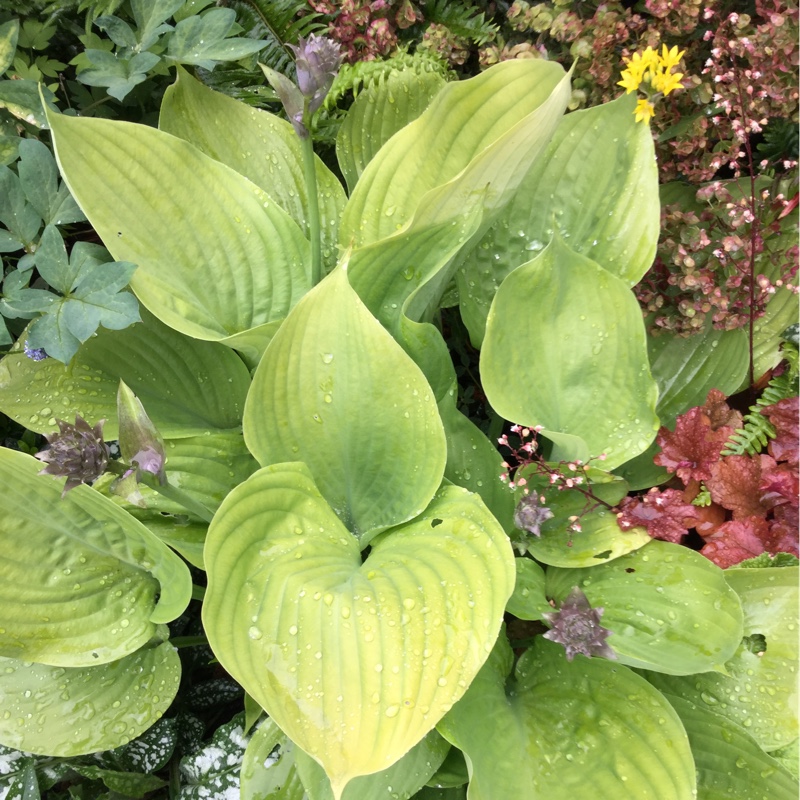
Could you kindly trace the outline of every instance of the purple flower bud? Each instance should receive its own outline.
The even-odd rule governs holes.
[[[120,381],[117,398],[117,406],[119,422],[119,441],[121,454],[124,461],[142,471],[156,475],[163,486],[166,481],[165,465],[166,457],[164,441],[145,411],[143,405],[124,382]]]
[[[44,348],[30,348],[28,341],[26,341],[24,347],[24,354],[30,359],[34,361],[40,361],[49,357]]]
[[[38,459],[49,464],[39,473],[68,478],[61,496],[82,483],[94,481],[104,473],[109,459],[109,450],[103,441],[102,430],[105,420],[92,427],[80,416],[76,415],[74,426],[62,420],[57,420],[59,433],[45,435],[50,447],[35,454]]]
[[[610,659],[617,659],[616,652],[604,641],[612,632],[599,625],[604,608],[592,608],[585,594],[576,586],[571,591],[560,607],[559,611],[542,615],[546,622],[552,626],[551,630],[544,634],[543,637],[565,646],[567,660],[571,662],[576,654],[582,654],[586,656],[600,656]]]
[[[307,41],[300,37],[298,46],[289,45],[295,54],[296,60],[297,83],[302,94],[310,100],[308,110],[311,114],[320,107],[331,86],[343,59],[339,43],[325,37],[311,34]]]
[[[517,506],[514,515],[514,523],[517,528],[528,532],[538,537],[541,535],[541,525],[547,520],[553,518],[553,513],[548,507],[541,505],[536,494],[531,494],[523,497]]]

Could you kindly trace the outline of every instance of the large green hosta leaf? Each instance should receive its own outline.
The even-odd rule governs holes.
[[[159,645],[144,647],[117,661],[96,666],[64,668],[0,658],[0,728],[0,743],[24,751],[51,756],[66,757],[88,754],[122,746],[141,734],[162,716],[174,699],[180,680],[180,662],[175,648],[167,642]],[[159,632],[161,639],[168,634],[165,627]]]
[[[724,572],[725,578],[740,596],[744,613],[744,638],[735,654],[725,664],[727,675],[711,673],[683,678],[648,673],[647,677],[656,687],[671,695],[682,697],[702,707],[707,707],[741,726],[767,751],[776,750],[795,741],[798,735],[798,694],[797,675],[798,653],[797,631],[798,619],[798,567],[763,569],[729,569]]]
[[[529,427],[542,426],[546,435],[562,447],[558,458],[583,458],[607,453],[604,469],[612,469],[646,450],[660,426],[654,412],[658,390],[650,374],[640,307],[625,283],[593,261],[573,251],[557,236],[536,259],[518,268],[507,277],[496,294],[489,315],[481,362],[482,385],[493,408],[503,417]]]
[[[261,465],[292,461],[307,463],[322,494],[347,526],[360,536],[408,520],[423,511],[441,482],[446,456],[444,432],[430,387],[417,366],[367,310],[349,284],[346,268],[338,269],[317,286],[295,308],[269,346],[255,374],[245,408],[244,423],[245,442]]]
[[[42,463],[20,452],[0,448],[0,582],[0,655],[57,666],[80,667],[99,665],[126,656],[147,642],[157,631],[157,624],[172,620],[184,610],[191,595],[191,577],[184,563],[143,526],[102,495],[86,486],[77,487],[61,499],[62,482],[39,474]]]
[[[624,95],[613,102],[564,116],[550,143],[525,176],[512,202],[459,268],[458,281],[461,312],[474,344],[480,345],[493,296],[503,280],[515,268],[530,259],[547,245],[556,229],[575,251],[588,257],[633,286],[652,265],[660,224],[658,180],[652,136],[647,126],[637,123],[632,112],[635,97]]]
[[[477,192],[484,195],[483,203],[489,208],[506,203],[521,179],[519,165],[527,166],[551,137],[569,99],[569,78],[557,63],[544,61],[509,61],[495,66],[475,78],[445,86],[420,117],[393,136],[367,165],[345,209],[340,230],[340,243],[357,247],[394,235],[415,217],[437,222],[456,217],[470,203]]]
[[[337,135],[336,150],[339,165],[351,192],[366,166],[385,143],[394,134],[420,115],[445,84],[444,78],[437,72],[418,71],[411,69],[397,69],[365,88],[357,97],[348,111]]]
[[[514,656],[503,635],[465,696],[440,723],[437,730],[464,751],[470,771],[469,800],[496,800],[500,798],[546,798],[550,800],[617,800],[621,798],[660,800],[685,800],[694,796],[695,770],[686,735],[679,719],[667,700],[629,669],[613,662],[580,656],[568,663],[561,647],[538,637],[534,646],[523,654],[510,678]]]
[[[372,549],[363,564],[357,539],[345,528],[317,490],[304,464],[282,464],[260,470],[225,499],[209,530],[205,551],[209,582],[202,614],[212,648],[222,664],[296,743],[324,766],[337,800],[350,779],[387,768],[419,741],[463,694],[492,648],[514,580],[513,559],[507,537],[479,500],[459,487],[444,487],[421,516],[373,540]]]
[[[679,715],[688,735],[698,775],[698,800],[728,800],[732,798],[746,798],[750,800],[797,800],[797,782],[783,766],[764,752],[745,730],[728,719],[713,712],[706,706],[693,703],[679,697],[665,695]]]
[[[738,596],[725,582],[725,574],[714,564],[690,549],[654,539],[646,546],[606,564],[584,569],[547,568],[546,592],[548,596],[562,602],[574,586],[581,587],[593,607],[604,607],[602,625],[613,632],[608,641],[617,654],[621,663],[675,675],[687,675],[719,669],[733,654],[741,641],[742,611]]]
[[[303,172],[303,157],[300,139],[287,121],[207,88],[179,66],[176,81],[165,93],[160,112],[159,128],[193,144],[209,156],[227,165],[257,185],[297,222],[307,239],[310,234],[307,190]],[[336,244],[339,218],[346,199],[341,183],[319,158],[315,159],[324,264],[330,269],[335,265],[337,258]]]
[[[35,362],[25,356],[20,343],[0,361],[0,409],[28,429],[41,433],[56,431],[56,417],[72,422],[76,413],[93,423],[105,418],[104,436],[110,440],[118,436],[116,395],[121,378],[140,399],[148,414],[163,436],[170,438],[208,435],[210,431],[237,428],[241,423],[245,397],[250,384],[249,373],[236,354],[219,344],[191,339],[166,326],[142,309],[143,322],[121,331],[101,330],[82,346],[68,367],[52,359]]]
[[[130,285],[144,305],[169,326],[200,339],[219,340],[284,317],[309,287],[309,245],[297,223],[267,194],[243,176],[179,138],[143,125],[99,119],[75,118],[49,112],[59,168],[71,192],[115,259],[139,265]]]

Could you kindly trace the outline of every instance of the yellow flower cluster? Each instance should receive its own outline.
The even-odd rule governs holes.
[[[621,74],[622,80],[617,83],[629,93],[638,89],[644,85],[644,90],[649,96],[638,101],[635,111],[637,121],[649,122],[654,113],[654,107],[650,95],[660,94],[665,96],[676,89],[682,88],[681,80],[683,73],[671,73],[677,66],[685,51],[678,51],[677,45],[669,49],[663,44],[661,55],[649,45],[643,53],[637,52],[629,59],[625,59],[626,68]]]

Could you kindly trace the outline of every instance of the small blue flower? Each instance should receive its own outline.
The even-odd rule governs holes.
[[[26,340],[24,348],[24,354],[30,359],[34,361],[40,361],[48,358],[48,355],[43,348],[31,348]]]

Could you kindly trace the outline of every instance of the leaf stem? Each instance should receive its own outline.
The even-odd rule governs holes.
[[[209,509],[182,490],[174,486],[168,482],[163,485],[161,485],[156,476],[140,470],[138,478],[139,482],[143,483],[166,498],[182,506],[192,513],[204,521],[210,523],[215,515]]]
[[[308,201],[308,228],[311,247],[311,276],[312,286],[318,284],[322,277],[321,252],[321,232],[315,157],[312,140],[310,132],[308,136],[300,139],[303,155],[303,165]],[[309,131],[309,113],[304,113],[304,123]],[[306,99],[306,110],[309,104]]]

